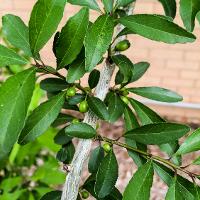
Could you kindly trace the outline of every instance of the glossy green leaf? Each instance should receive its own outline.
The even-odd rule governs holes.
[[[69,105],[76,105],[85,100],[85,95],[77,93],[76,95],[70,98],[68,98],[68,101]]]
[[[102,161],[100,165],[96,176],[95,191],[95,192],[98,197],[99,198],[103,198],[110,194],[115,185],[118,178],[118,164],[115,155],[113,151],[110,151],[105,157]]]
[[[68,0],[68,2],[74,5],[77,5],[89,7],[91,9],[95,10],[100,11],[100,9],[96,1],[97,0]]]
[[[175,178],[174,180],[170,186],[166,195],[165,199],[168,200],[190,200],[194,199],[190,192],[188,191],[183,187],[179,183]]]
[[[18,142],[23,145],[29,142],[34,140],[39,136],[45,132],[54,121],[57,117],[64,103],[65,97],[65,93],[63,92],[53,97],[49,100],[43,103],[34,110],[28,118],[26,122],[25,126],[22,131],[19,138]]]
[[[166,167],[166,166],[154,161],[153,165],[154,167],[154,169],[160,178],[169,186],[173,183],[174,178],[175,174],[170,168]],[[192,197],[190,198],[193,199],[192,196],[196,197],[196,191],[200,191],[200,188],[195,186],[193,182],[191,182],[185,178],[179,175],[177,175],[177,179],[182,188],[183,191],[188,194],[189,192],[190,194],[188,195]]]
[[[117,0],[116,3],[116,7],[122,7],[127,5],[135,1],[136,0]]]
[[[88,8],[82,8],[79,12],[68,20],[66,25],[62,28],[59,38],[57,42],[56,52],[58,64],[58,69],[60,69],[71,63],[72,63],[80,52],[83,46],[83,43],[87,29],[89,21],[89,12]]]
[[[114,28],[114,24],[113,20],[110,16],[106,15],[103,15],[99,17],[89,29],[86,35],[85,42],[86,61],[85,66],[87,71],[91,71],[99,62],[104,54],[105,54],[107,49],[108,49],[111,42]]]
[[[166,15],[171,17],[174,18],[175,18],[176,14],[176,0],[158,0],[162,5],[164,9]]]
[[[57,160],[59,160],[59,161],[64,163],[65,164],[70,164],[73,158],[75,152],[75,148],[72,142],[69,142],[69,143],[63,146],[58,152],[56,156]]]
[[[134,63],[134,68],[132,68],[132,76],[130,82],[132,82],[136,81],[142,77],[148,69],[150,65],[149,63],[145,62],[140,62],[135,64]]]
[[[123,55],[116,55],[112,57],[112,59],[117,66],[118,66],[121,73],[123,74],[124,78],[123,83],[125,83],[129,82],[130,79],[132,74],[132,70],[134,67],[133,63],[125,56]]]
[[[130,99],[130,102],[132,106],[136,112],[142,124],[143,125],[150,124],[156,122],[164,122],[164,120],[155,112],[145,105],[134,99]]]
[[[54,138],[54,142],[57,144],[62,145],[68,144],[70,141],[71,143],[72,137],[66,135],[65,130],[64,128],[62,129],[58,132]]]
[[[125,126],[125,130],[128,131],[133,129],[140,126],[139,125],[139,124],[136,117],[132,111],[127,105],[124,110],[124,116]],[[139,156],[136,152],[129,150],[128,151],[129,156],[134,160],[134,161],[137,165],[138,166],[144,165],[143,164],[147,161],[144,158]],[[125,138],[125,143],[134,148],[140,148],[138,149],[146,151],[146,146],[145,146],[141,144],[136,143],[135,140],[133,140],[129,138]]]
[[[172,44],[177,43],[182,43],[191,42],[195,41],[196,38],[192,33],[188,32],[182,28],[172,22],[161,17],[156,15],[142,14],[137,14],[135,15],[127,16],[119,19],[119,22],[131,30],[142,36],[152,40],[159,41]]]
[[[29,23],[29,39],[31,50],[33,55],[36,56],[38,53],[42,48],[48,41],[56,30],[60,21],[61,21],[63,15],[64,9],[66,2],[66,0],[38,0],[34,6],[31,15]]]
[[[175,92],[171,91],[170,90],[158,87],[140,87],[136,88],[129,88],[128,90],[131,92],[146,98],[158,101],[165,102],[170,102],[170,103],[174,102],[178,102],[183,100],[182,96],[181,96]]]
[[[96,97],[91,97],[93,96],[89,97],[88,98],[88,103],[89,107],[94,114],[96,114],[100,119],[107,120],[109,118],[109,114],[107,109],[105,103],[98,98]]]
[[[68,136],[82,138],[87,139],[95,137],[96,134],[96,130],[91,126],[85,123],[79,123],[75,124],[72,124],[65,128],[65,132]]]
[[[131,130],[140,126],[135,115],[132,111],[127,105],[124,110],[124,115],[125,125],[126,131],[127,131]]]
[[[96,179],[96,174],[92,174],[85,182],[83,186],[83,188],[87,190],[92,196],[99,200],[100,200],[97,196],[94,190]],[[118,200],[122,200],[122,195],[119,190],[115,187],[114,187],[110,193],[110,194],[103,198],[103,199],[101,197],[101,200]]]
[[[194,30],[195,23],[195,19],[197,14],[200,10],[200,1],[198,0],[181,0],[180,3],[180,14],[185,27],[186,27],[187,30],[191,32]]]
[[[67,88],[69,85],[66,81],[59,78],[47,78],[43,80],[40,83],[40,85],[41,89],[42,89],[48,92],[58,92],[63,90]]]
[[[85,51],[81,51],[81,52],[78,56],[69,66],[69,67],[66,80],[68,81],[66,82],[73,83],[77,80],[78,80],[83,77],[86,72],[85,69]]]
[[[180,155],[175,156],[174,153],[178,150],[179,146],[179,142],[177,141],[173,141],[171,142],[166,144],[162,144],[159,146],[161,151],[162,151],[168,154],[171,159],[172,162],[177,165],[180,166],[182,162],[181,157]]]
[[[176,154],[178,154],[179,155],[188,153],[200,150],[200,129],[195,130],[190,136],[188,136],[178,150]]]
[[[24,65],[28,63],[28,62],[29,61],[24,58],[20,56],[14,51],[2,45],[0,45],[0,68],[8,65]]]
[[[61,198],[62,192],[60,191],[52,191],[48,193],[43,196],[40,200],[60,200]]]
[[[125,189],[123,196],[123,200],[149,200],[150,198],[150,190],[152,186],[154,170],[153,172],[153,166],[151,160],[144,165],[140,167],[134,175]]]
[[[151,124],[145,125],[140,127],[129,131],[125,133],[124,137],[134,139],[134,140],[143,144],[158,144],[156,145],[167,143],[178,139],[190,131],[190,129],[188,126],[180,124],[172,123],[153,123],[155,124]]]
[[[100,164],[104,157],[104,149],[100,146],[99,146],[95,148],[91,153],[88,165],[88,169],[90,173],[96,173],[98,170]]]
[[[67,114],[61,113],[60,112],[58,116],[52,124],[52,127],[55,127],[66,124],[66,123],[73,122],[71,121],[75,118],[72,116]]]
[[[90,73],[89,77],[88,82],[90,88],[92,89],[96,87],[99,81],[100,77],[100,71],[99,71],[95,69]]]
[[[3,16],[2,20],[3,28],[3,32],[6,37],[6,38],[13,46],[18,48],[24,51],[25,54],[31,57],[32,55],[29,42],[29,30],[28,28],[22,20],[22,19],[17,16],[9,14]]]
[[[109,99],[108,102],[108,109],[109,117],[109,121],[113,123],[117,121],[122,115],[125,107],[125,105],[121,99],[117,94],[113,93],[112,94]]]
[[[122,31],[118,33],[117,38],[122,36],[131,34],[135,34],[136,33],[132,31],[125,27]]]
[[[57,34],[54,35],[53,45],[52,49],[55,56],[56,56],[57,43],[60,36],[60,32],[59,31],[55,33]]]
[[[12,76],[5,81],[0,88],[0,125],[1,123],[0,130],[0,149],[1,153],[0,155],[0,159],[7,155],[10,151],[14,144],[17,140],[20,133],[24,125],[25,120],[27,113],[28,108],[32,97],[35,85],[35,71],[34,67],[29,69]]]
[[[111,13],[113,8],[114,0],[102,0],[104,7],[104,8],[107,13]]]

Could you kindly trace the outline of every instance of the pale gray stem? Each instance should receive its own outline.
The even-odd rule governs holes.
[[[80,140],[78,145],[73,159],[71,164],[70,171],[67,175],[62,194],[61,200],[76,200],[78,195],[79,189],[79,185],[83,168],[84,164],[88,158],[91,148],[92,144],[92,140]],[[116,66],[112,65],[106,60],[106,61],[102,70],[101,73],[100,79],[95,91],[95,96],[102,100],[104,100],[109,89],[111,80],[115,67]],[[86,115],[84,119],[84,122],[96,128],[96,126],[98,119],[90,110]],[[127,14],[131,14],[133,9],[133,5],[130,5],[126,10]],[[120,24],[116,29],[116,34],[118,34],[124,27]],[[124,40],[124,37],[120,37],[117,41]]]

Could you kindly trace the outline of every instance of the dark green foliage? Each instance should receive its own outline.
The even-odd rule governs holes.
[[[179,147],[179,139],[191,130],[188,126],[182,124],[167,122],[161,116],[146,105],[135,99],[137,95],[153,100],[169,103],[180,102],[183,98],[178,94],[170,90],[155,86],[140,86],[128,85],[142,78],[148,78],[148,74],[144,75],[150,66],[148,62],[143,61],[136,63],[120,53],[128,49],[132,41],[127,40],[126,36],[133,33],[135,37],[143,37],[152,40],[171,44],[193,42],[197,38],[191,33],[194,29],[196,18],[200,23],[200,0],[180,0],[180,14],[186,30],[173,22],[176,15],[176,0],[158,0],[162,5],[166,15],[142,14],[130,14],[128,7],[133,5],[136,0],[101,0],[101,6],[97,0],[37,0],[32,10],[28,26],[17,16],[9,14],[3,16],[1,36],[3,43],[0,47],[0,66],[3,77],[11,76],[0,83],[0,175],[4,177],[0,181],[0,199],[4,200],[54,200],[61,199],[62,191],[53,191],[64,183],[67,173],[72,173],[75,182],[75,176],[79,176],[81,169],[76,170],[77,164],[85,160],[79,158],[83,151],[86,158],[90,151],[90,146],[83,146],[95,143],[96,148],[91,151],[88,166],[90,175],[80,187],[74,188],[78,183],[71,183],[69,190],[73,189],[78,196],[72,198],[77,200],[86,199],[91,196],[98,200],[149,200],[153,180],[154,170],[169,188],[165,200],[198,200],[200,195],[200,187],[194,184],[194,180],[199,177],[181,165],[181,156],[185,154],[200,150],[200,129],[195,130]],[[125,188],[123,196],[115,186],[119,175],[118,163],[115,153],[115,146],[124,147],[138,168]],[[124,131],[118,139],[114,134],[109,138],[105,137],[106,133],[102,133],[101,122],[116,123],[120,118],[124,119],[125,126]],[[52,49],[58,66],[50,66],[44,62],[40,52],[54,34],[54,39]],[[62,18],[67,3],[82,6],[77,13],[70,17],[65,23],[64,27],[57,29]],[[162,151],[166,153],[168,157],[158,156],[149,151],[148,145],[158,145]],[[81,139],[81,147],[73,161],[77,139]],[[89,21],[91,13],[90,9],[99,14],[96,20]],[[190,163],[200,165],[200,157]],[[192,181],[185,178],[186,174]],[[87,82],[82,78],[88,77]],[[123,25],[123,28],[119,30],[119,26]],[[111,81],[115,79],[115,84]],[[134,99],[130,96],[134,95]]]

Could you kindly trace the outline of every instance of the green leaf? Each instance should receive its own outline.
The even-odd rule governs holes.
[[[33,141],[39,136],[45,132],[54,121],[57,117],[64,103],[65,97],[65,93],[63,92],[53,97],[49,100],[43,103],[34,110],[28,118],[26,122],[25,126],[22,131],[18,140],[19,144],[23,145],[28,143],[29,142]]]
[[[100,146],[99,146],[95,148],[91,153],[88,165],[88,169],[90,173],[96,173],[98,170],[100,164],[104,157],[104,149]]]
[[[72,124],[65,128],[65,132],[68,136],[82,138],[87,139],[95,137],[96,134],[96,130],[91,126],[85,123],[79,123],[75,124]]]
[[[29,69],[12,76],[5,81],[0,88],[0,125],[1,123],[0,130],[0,149],[1,153],[0,155],[0,159],[7,155],[10,151],[17,139],[24,125],[25,120],[27,113],[28,108],[32,97],[35,85],[36,78],[35,77],[35,71],[34,67]]]
[[[196,165],[200,165],[200,157],[199,157],[193,161],[193,164]]]
[[[24,58],[20,56],[14,51],[2,45],[0,45],[0,67],[3,67],[9,65],[24,65],[28,63],[28,62],[29,61]]]
[[[90,74],[89,76],[88,83],[90,88],[92,89],[96,87],[99,81],[100,76],[100,72],[98,70],[94,69]]]
[[[87,71],[91,71],[99,62],[106,51],[108,49],[111,42],[114,28],[114,24],[113,20],[110,16],[106,15],[103,15],[99,17],[89,29],[86,35],[85,41],[86,61],[85,65]]]
[[[54,142],[57,144],[62,145],[68,144],[70,141],[71,143],[72,137],[67,136],[65,133],[65,129],[64,128],[60,130],[54,138]]]
[[[152,186],[153,178],[153,166],[151,160],[144,165],[140,167],[134,175],[125,189],[123,196],[123,200],[140,200],[138,199],[145,200],[149,200],[150,198],[150,190]]]
[[[16,176],[18,177],[5,178],[3,179],[0,185],[1,190],[2,190],[7,193],[9,193],[9,191],[11,191],[16,187],[22,182],[22,177]]]
[[[198,0],[181,0],[180,3],[180,14],[185,27],[186,27],[187,30],[191,32],[194,30],[195,23],[195,19],[197,14],[200,10],[200,1]]]
[[[116,93],[112,93],[110,97],[109,96],[108,105],[109,121],[113,123],[119,119],[122,115],[125,107],[125,105],[121,99]]]
[[[134,63],[134,68],[132,68],[132,76],[130,82],[132,82],[136,81],[142,77],[148,69],[150,65],[149,63],[145,62],[140,62],[135,64]]]
[[[96,176],[95,191],[95,192],[98,197],[99,198],[103,198],[110,194],[116,183],[118,176],[118,164],[115,155],[113,151],[110,151],[102,161],[100,165]]]
[[[179,145],[178,141],[173,141],[171,142],[166,144],[162,144],[159,146],[161,151],[165,152],[166,153],[171,157],[171,161],[175,164],[179,166],[181,165],[181,156],[177,155],[178,156],[174,156],[174,153],[178,150],[179,146]]]
[[[132,111],[127,105],[124,110],[124,115],[125,127],[126,131],[132,130],[133,129],[140,126],[139,125],[139,124],[136,117]],[[146,161],[147,160],[139,156],[136,152],[129,150],[127,150],[129,155],[134,161],[137,165],[138,166],[139,166],[143,165]],[[135,148],[146,151],[146,147],[141,144],[136,143],[135,140],[129,139],[130,138],[125,138],[125,143],[134,148]]]
[[[40,200],[60,200],[61,198],[62,192],[60,191],[52,191],[48,193],[43,196]]]
[[[171,169],[159,163],[154,161],[153,165],[154,167],[154,169],[160,178],[169,186],[173,183],[174,178],[175,174]],[[187,193],[189,192],[191,197],[196,195],[196,192],[197,190],[200,191],[200,188],[198,187],[196,188],[194,184],[195,183],[193,183],[179,175],[176,175],[179,183],[185,192]],[[191,199],[193,199],[192,197]]]
[[[188,32],[182,28],[170,21],[161,17],[156,15],[142,14],[137,14],[135,15],[127,16],[119,19],[119,22],[131,30],[142,36],[152,40],[159,41],[172,44],[177,43],[182,43],[191,42],[195,41],[196,38],[193,34]]]
[[[100,11],[100,9],[96,1],[97,0],[68,0],[68,2],[74,5],[86,6],[87,7],[94,10]]]
[[[117,0],[116,5],[116,7],[122,7],[127,5],[135,1],[136,0]]]
[[[191,135],[187,137],[176,153],[178,155],[184,154],[200,150],[200,128],[196,130],[191,134]]]
[[[83,46],[83,43],[87,29],[89,21],[89,12],[88,8],[82,8],[79,12],[69,19],[64,27],[62,28],[58,41],[57,40],[56,54],[58,61],[58,69],[60,69],[71,63],[72,63],[80,52]]]
[[[52,124],[52,127],[55,127],[66,124],[66,123],[73,122],[71,121],[75,118],[72,116],[67,114],[61,113],[60,112],[58,116]]]
[[[57,43],[60,36],[60,32],[59,31],[55,33],[57,34],[54,35],[53,45],[52,49],[55,56],[56,56],[56,53]]]
[[[58,152],[56,156],[57,160],[59,160],[59,161],[64,163],[65,164],[70,164],[73,158],[75,152],[75,148],[72,142],[69,142],[69,143],[63,146]]]
[[[69,85],[66,81],[59,78],[47,78],[43,80],[40,83],[40,85],[41,89],[42,89],[48,92],[59,92],[67,88]]]
[[[107,120],[109,118],[109,114],[107,109],[105,103],[98,98],[96,97],[91,97],[93,96],[89,97],[88,96],[88,101],[87,99],[89,107],[94,114],[98,115],[96,116],[103,120]]]
[[[175,178],[174,180],[170,186],[166,195],[165,199],[168,200],[190,200],[194,199],[190,192],[188,191],[183,187],[179,183]]]
[[[164,9],[166,15],[172,17],[174,19],[176,15],[176,1],[174,0],[158,0],[162,5]]]
[[[151,124],[145,125],[140,127],[129,131],[125,133],[124,137],[134,139],[134,140],[143,144],[162,144],[170,142],[176,140],[184,135],[190,131],[190,129],[188,126],[180,124],[172,123],[153,123],[155,124]]]
[[[158,101],[165,102],[170,102],[170,103],[174,102],[178,102],[183,100],[182,96],[181,96],[175,92],[171,91],[170,90],[158,87],[140,87],[136,88],[128,88],[129,91],[136,94],[146,98]]]
[[[85,95],[77,93],[76,95],[70,98],[68,98],[68,101],[69,105],[76,105],[85,100]]]
[[[125,83],[129,82],[130,79],[132,75],[132,70],[134,67],[133,63],[125,56],[123,55],[114,55],[116,56],[112,56],[112,59],[117,66],[118,66],[121,73],[122,75],[123,73],[124,78],[123,83]]]
[[[126,131],[127,131],[131,130],[140,126],[135,115],[132,111],[127,105],[124,110],[124,116]]]
[[[61,21],[63,15],[65,4],[66,4],[66,0],[38,0],[34,6],[31,15],[29,23],[29,40],[31,49],[33,56],[36,56],[38,53],[42,48],[48,41],[56,30],[60,21]]]
[[[103,4],[104,4],[104,8],[105,10],[108,14],[112,12],[113,8],[114,0],[102,0]]]
[[[156,122],[164,122],[164,120],[156,113],[148,107],[138,101],[134,99],[130,99],[130,102],[132,106],[136,112],[142,124],[143,125],[150,124]]]
[[[77,79],[78,80],[83,77],[86,72],[85,69],[85,53],[84,49],[83,49],[76,59],[69,65],[69,67],[66,80],[70,83],[74,83]]]
[[[132,31],[125,27],[120,33],[119,31],[119,33],[116,37],[116,38],[126,35],[130,34],[134,34],[136,33]]]
[[[17,16],[9,14],[3,16],[2,20],[3,28],[3,32],[6,37],[7,40],[14,46],[24,51],[25,54],[31,57],[32,55],[29,42],[29,30],[28,28],[22,20]]]

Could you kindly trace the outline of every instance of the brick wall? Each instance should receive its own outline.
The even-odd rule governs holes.
[[[198,39],[195,43],[189,44],[181,44],[171,45],[148,40],[137,35],[133,35],[128,38],[131,40],[132,45],[126,54],[131,57],[132,61],[136,62],[141,61],[147,61],[151,63],[151,66],[148,72],[141,80],[133,84],[139,86],[158,86],[168,88],[174,90],[183,95],[185,103],[193,103],[197,104],[200,103],[200,91],[199,93],[200,85],[200,27],[197,21],[195,33]],[[0,0],[0,17],[7,13],[12,13],[20,16],[26,22],[28,22],[31,9],[36,0]],[[152,107],[164,114],[178,116],[193,119],[200,119],[200,110],[196,109],[191,109],[168,107],[160,105]],[[138,0],[135,11],[137,13],[153,13],[162,14],[163,10],[160,4],[155,0]],[[55,65],[55,59],[50,49],[51,49],[52,41],[50,41],[41,52],[44,60],[48,61],[48,64]],[[67,18],[77,11],[80,7],[68,5],[65,12],[62,22],[64,24]],[[97,12],[91,11],[91,19],[93,20],[97,17]],[[179,15],[175,20],[179,25],[183,26]]]

